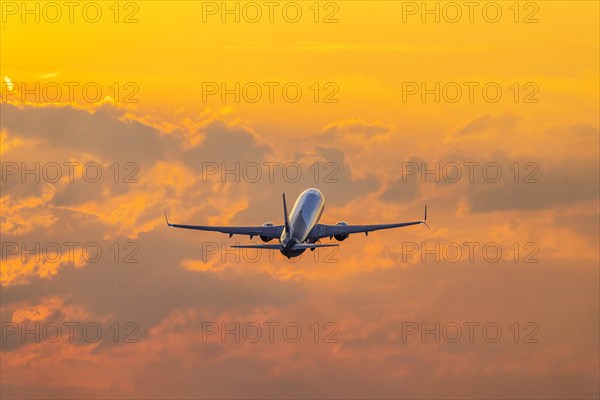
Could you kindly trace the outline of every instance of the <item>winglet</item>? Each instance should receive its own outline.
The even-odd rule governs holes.
[[[429,225],[427,223],[427,205],[425,205],[424,212],[424,219],[420,222],[429,228],[430,229],[431,229]]]
[[[173,226],[169,223],[167,215],[166,210],[164,210],[164,214],[166,222],[166,223],[169,227]]]

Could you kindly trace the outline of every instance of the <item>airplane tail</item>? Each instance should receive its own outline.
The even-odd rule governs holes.
[[[283,201],[284,221],[286,233],[286,236],[291,236],[291,230],[289,222],[289,218],[288,215],[286,202],[285,193],[283,193]]]

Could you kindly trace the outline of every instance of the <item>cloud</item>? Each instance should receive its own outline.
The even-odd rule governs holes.
[[[470,121],[465,125],[452,132],[448,136],[449,140],[474,139],[479,140],[502,134],[511,134],[517,126],[520,119],[518,115],[509,113],[505,113],[497,115],[492,115],[488,114],[480,116]]]
[[[5,396],[78,398],[117,397],[299,397],[416,397],[429,387],[428,398],[454,394],[461,397],[512,395],[517,384],[520,395],[549,397],[557,392],[572,397],[597,392],[598,283],[593,248],[571,262],[562,257],[572,244],[590,246],[594,225],[583,221],[596,217],[597,167],[589,153],[574,161],[542,155],[532,159],[540,165],[539,184],[516,184],[510,179],[497,183],[423,183],[412,179],[405,185],[399,176],[402,161],[480,160],[500,162],[505,168],[519,159],[509,152],[478,148],[467,138],[479,131],[501,135],[505,129],[522,129],[520,117],[487,117],[471,125],[451,149],[445,143],[409,148],[399,157],[398,147],[409,135],[383,123],[350,120],[327,125],[316,141],[277,147],[244,123],[208,113],[195,121],[166,124],[132,115],[107,103],[94,109],[2,105],[4,138],[14,144],[3,153],[10,162],[93,161],[105,166],[135,160],[139,167],[137,184],[115,183],[112,178],[92,185],[80,177],[73,182],[8,182],[3,186],[2,209],[3,240],[24,244],[72,241],[100,243],[105,255],[95,263],[80,258],[45,264],[16,254],[3,263],[1,322],[100,322],[106,333],[98,342],[37,343],[14,336],[2,346],[2,391]],[[420,197],[428,200],[432,230],[413,228],[350,237],[333,256],[338,262],[314,262],[314,252],[292,262],[264,256],[256,262],[238,261],[232,253],[206,254],[208,240],[226,249],[238,239],[208,233],[169,229],[164,225],[163,208],[178,222],[250,224],[281,221],[281,191],[291,198],[307,186],[319,186],[328,201],[324,222],[341,219],[359,223],[395,221],[416,210],[421,215]],[[402,261],[402,243],[407,240],[431,245],[433,241],[501,241],[508,246],[517,240],[534,241],[539,237],[539,264],[517,264],[508,253],[498,263],[438,262]],[[401,341],[404,322],[455,322],[498,322],[504,331],[501,343],[491,344],[479,337],[475,343]],[[298,342],[203,341],[207,322],[229,323],[300,322],[304,337]],[[203,162],[226,163],[295,162],[304,172],[299,181],[222,182],[220,174],[203,180]],[[539,327],[538,344],[513,343],[513,323],[535,322]],[[114,342],[109,326],[135,322],[137,343]],[[588,147],[593,127],[569,127],[579,147]],[[136,244],[135,262],[126,262],[112,250],[129,242]],[[336,343],[323,343],[328,321],[337,324]],[[314,181],[314,163],[318,161],[320,174],[334,173],[335,182]]]
[[[121,162],[132,161],[155,160],[165,158],[178,147],[177,141],[154,128],[136,121],[122,120],[123,112],[108,103],[91,111],[70,106],[18,106],[8,103],[4,103],[0,105],[3,118],[3,127],[12,135],[28,139],[34,138],[53,149],[61,148],[64,152],[62,158],[78,157],[82,154],[90,154],[101,159]]]
[[[503,179],[495,184],[482,185],[466,193],[472,212],[486,212],[516,210],[539,210],[559,206],[575,206],[581,202],[591,202],[598,199],[600,177],[598,161],[574,158],[557,162],[542,160],[532,164],[523,172],[519,182],[515,183],[513,179]],[[539,169],[539,173],[536,173],[529,183],[522,181]],[[505,159],[502,165],[510,165],[509,161]]]
[[[353,120],[337,121],[324,127],[323,131],[323,135],[329,135],[337,137],[347,137],[347,135],[359,135],[365,138],[369,138],[378,135],[389,133],[391,127],[385,125],[378,122],[367,122],[356,119]]]

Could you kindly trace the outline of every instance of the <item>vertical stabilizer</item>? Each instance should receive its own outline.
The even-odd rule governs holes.
[[[283,193],[283,201],[284,221],[286,233],[286,236],[289,237],[291,236],[291,229],[290,227],[288,214],[286,202],[285,193]]]

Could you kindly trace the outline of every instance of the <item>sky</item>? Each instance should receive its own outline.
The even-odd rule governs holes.
[[[593,1],[481,2],[329,1],[265,2],[137,1],[125,2],[4,2],[0,0],[0,133],[1,143],[0,394],[2,398],[74,399],[221,398],[590,399],[600,397],[599,164],[599,4]],[[317,187],[326,198],[322,223],[388,223],[421,219],[426,203],[430,228],[421,226],[349,236],[338,248],[319,249],[288,261],[278,252],[230,249],[236,243],[260,243],[260,239],[167,228],[163,209],[171,222],[208,225],[283,224],[281,193],[286,192],[289,206],[308,187]]]

